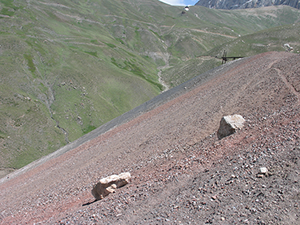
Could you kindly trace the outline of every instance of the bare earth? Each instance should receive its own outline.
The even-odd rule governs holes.
[[[300,105],[300,58],[298,54],[270,52],[230,63],[213,71],[206,80],[188,88],[186,92],[162,105],[83,144],[20,175],[0,183],[0,224],[168,224],[300,224]],[[95,202],[91,193],[92,187],[101,177],[129,171],[133,177],[132,182],[106,198]],[[241,114],[247,121],[245,128],[234,134],[221,140],[217,139],[216,135],[221,117],[230,114]],[[263,177],[258,176],[260,167],[268,167],[268,173]]]

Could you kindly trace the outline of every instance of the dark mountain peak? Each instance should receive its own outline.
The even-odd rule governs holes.
[[[210,1],[204,0],[199,0],[195,5],[203,6],[205,7],[219,9],[237,9],[254,8],[271,6],[276,5],[286,5],[299,9],[299,1],[297,0],[208,0]]]

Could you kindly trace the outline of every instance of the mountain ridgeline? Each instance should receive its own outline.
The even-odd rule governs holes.
[[[224,11],[197,6],[191,7],[189,11],[183,14],[183,8],[170,6],[155,0],[91,0],[87,1],[73,0],[44,0],[34,1],[12,0],[0,0],[0,164],[2,175],[14,169],[19,168],[37,159],[54,151],[124,113],[151,99],[161,93],[221,64],[220,57],[225,49],[230,54],[248,56],[265,51],[285,51],[284,43],[290,43],[295,53],[300,51],[298,35],[300,15],[299,10],[284,6],[246,10]]]
[[[298,0],[247,0],[209,0],[211,1],[204,0],[200,0],[194,5],[202,6],[210,8],[219,9],[229,9],[227,10],[236,9],[241,9],[254,8],[272,6],[284,5],[292,7],[299,9],[300,5]]]

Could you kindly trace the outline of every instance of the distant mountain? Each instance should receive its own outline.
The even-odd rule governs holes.
[[[219,9],[230,9],[228,10],[235,9],[239,9],[254,8],[270,6],[277,5],[285,5],[293,7],[299,9],[300,5],[298,0],[200,0],[194,5],[202,6],[210,8]]]

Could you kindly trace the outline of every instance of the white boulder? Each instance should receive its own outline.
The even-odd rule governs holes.
[[[103,198],[111,193],[114,193],[116,189],[121,187],[129,183],[131,178],[131,176],[129,172],[125,172],[118,175],[112,175],[108,177],[104,178],[103,178],[95,185],[94,186],[91,192],[92,192],[92,194],[95,198],[97,200],[103,199]]]
[[[224,116],[221,120],[219,129],[217,133],[219,139],[221,139],[232,134],[236,132],[236,130],[241,129],[244,125],[245,119],[240,115],[234,114],[236,115],[232,115]]]

